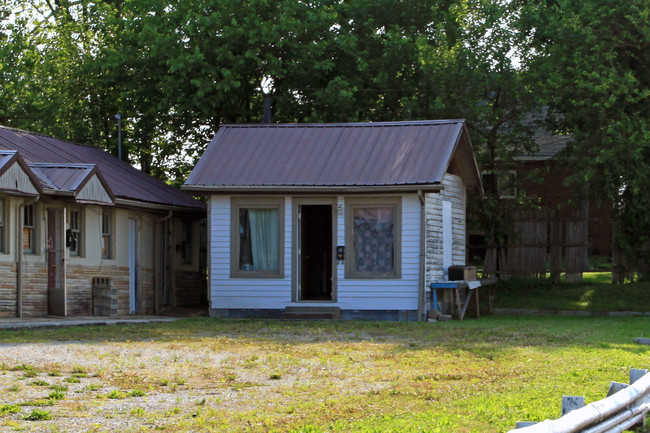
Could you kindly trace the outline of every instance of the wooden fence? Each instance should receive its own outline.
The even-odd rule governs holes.
[[[630,374],[630,385],[615,382],[611,383],[606,398],[585,406],[585,397],[563,397],[562,404],[562,417],[556,420],[547,420],[541,423],[521,422],[517,423],[516,430],[512,430],[508,433],[619,433],[637,426],[645,426],[646,416],[650,408],[650,374],[645,370],[631,369]]]
[[[551,276],[559,279],[559,275],[563,272],[567,274],[567,280],[576,280],[581,278],[586,262],[588,244],[587,233],[587,223],[578,210],[561,216],[547,209],[536,211],[521,211],[512,215],[514,228],[513,233],[506,241],[505,245],[488,245],[484,266],[484,275],[495,276],[504,279],[514,276],[540,277],[545,276],[550,272]]]

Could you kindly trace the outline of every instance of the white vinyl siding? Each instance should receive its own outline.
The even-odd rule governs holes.
[[[420,204],[416,194],[402,195],[401,224],[401,278],[385,279],[362,280],[354,279],[346,280],[344,266],[338,265],[338,306],[343,310],[417,310],[419,275],[420,231]],[[338,215],[339,228],[345,228],[344,215]],[[350,246],[346,245],[346,254],[349,254]],[[337,232],[344,233],[342,229]]]
[[[212,195],[210,199],[209,207],[210,229],[209,237],[210,257],[210,296],[212,309],[271,309],[282,310],[288,306],[297,304],[291,302],[292,286],[291,282],[292,232],[292,197],[284,197],[285,214],[284,245],[284,278],[230,278],[231,258],[230,246],[231,232],[231,197]],[[420,242],[420,204],[416,194],[408,194],[401,197],[401,277],[385,280],[377,279],[369,280],[345,280],[345,266],[341,261],[337,265],[337,277],[338,302],[329,304],[345,310],[417,310]],[[345,197],[337,197],[337,245],[345,245]],[[350,246],[346,246],[346,254],[350,254]],[[311,305],[301,301],[300,305]]]
[[[209,242],[211,263],[210,268],[211,300],[211,308],[216,309],[284,309],[291,301],[291,216],[291,198],[285,198],[284,235],[284,258],[279,261],[284,268],[284,278],[231,278],[230,274],[231,266],[231,252],[230,248],[231,230],[231,196],[212,196],[210,200],[210,225]]]

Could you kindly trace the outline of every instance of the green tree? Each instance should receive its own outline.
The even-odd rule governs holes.
[[[524,3],[521,16],[521,37],[529,39],[531,49],[525,60],[532,84],[549,108],[549,122],[557,132],[572,134],[573,139],[568,149],[566,160],[573,173],[569,181],[577,185],[588,185],[592,196],[597,199],[614,204],[617,232],[620,243],[630,264],[647,271],[650,267],[650,260],[647,252],[650,240],[650,216],[646,197],[650,184],[650,43],[650,3],[640,0],[621,2],[610,0],[586,0],[579,2],[563,0]]]

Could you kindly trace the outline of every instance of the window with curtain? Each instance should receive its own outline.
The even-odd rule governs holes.
[[[399,236],[400,232],[400,208],[398,199],[358,199],[348,201],[346,240],[348,253],[346,254],[347,278],[394,278],[399,277],[400,264],[399,260],[400,256]]]
[[[235,277],[280,277],[282,273],[283,263],[281,263],[283,233],[281,232],[283,215],[282,208],[283,201],[279,199],[260,198],[260,199],[233,200],[233,233],[232,246],[233,250],[231,272]]]

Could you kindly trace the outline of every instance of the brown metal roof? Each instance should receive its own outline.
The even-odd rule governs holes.
[[[0,150],[16,150],[27,163],[46,164],[95,164],[117,198],[169,206],[195,208],[204,206],[199,202],[195,200],[190,196],[136,169],[127,163],[119,160],[101,149],[92,147],[79,145],[66,141],[43,135],[0,126]]]
[[[312,186],[376,186],[429,185],[441,182],[459,142],[471,147],[463,120],[325,124],[282,124],[226,125],[222,126],[204,153],[185,184],[186,189],[230,187],[275,186],[307,187]]]

